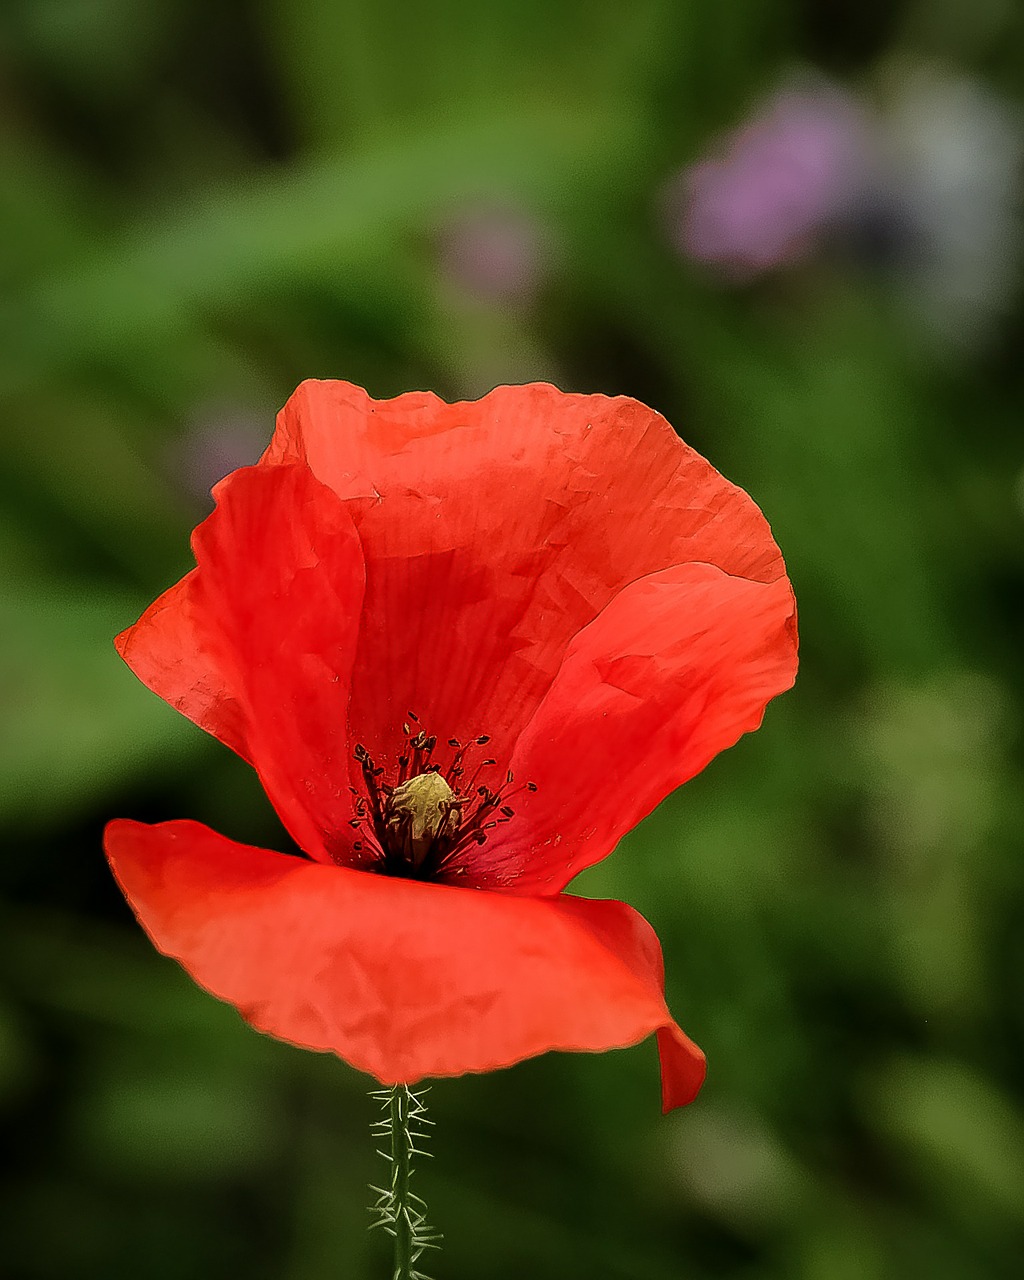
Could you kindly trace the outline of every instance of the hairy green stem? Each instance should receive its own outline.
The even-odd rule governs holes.
[[[411,1280],[413,1257],[413,1223],[410,1211],[410,1185],[413,1143],[409,1125],[411,1095],[406,1085],[395,1085],[390,1092],[389,1111],[391,1131],[392,1187],[395,1204],[395,1260],[393,1280]]]
[[[387,1149],[378,1150],[389,1166],[387,1186],[372,1188],[379,1198],[370,1210],[377,1217],[372,1226],[381,1226],[395,1241],[393,1280],[429,1280],[414,1266],[427,1248],[438,1248],[441,1237],[426,1224],[426,1203],[411,1190],[414,1155],[430,1155],[423,1148],[428,1135],[425,1128],[433,1123],[426,1119],[422,1093],[416,1094],[406,1085],[400,1084],[371,1094],[380,1104],[383,1117],[372,1126],[375,1136],[386,1141]]]

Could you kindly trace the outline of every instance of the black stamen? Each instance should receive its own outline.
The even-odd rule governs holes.
[[[463,860],[463,851],[486,843],[490,831],[514,818],[516,813],[509,800],[521,791],[537,792],[537,784],[530,782],[510,792],[513,780],[513,770],[507,770],[503,782],[495,788],[477,782],[482,771],[497,766],[496,758],[488,757],[471,766],[464,761],[467,753],[492,741],[489,734],[480,734],[466,742],[454,736],[444,740],[451,753],[446,765],[431,758],[438,745],[438,736],[426,732],[415,712],[409,711],[402,725],[403,743],[394,765],[379,766],[361,742],[352,751],[360,766],[365,796],[350,785],[355,816],[348,823],[354,829],[372,827],[373,838],[367,847],[364,838],[354,842],[351,849],[364,852],[364,867],[371,858],[382,873],[428,880],[442,880],[475,873],[472,859]],[[450,786],[452,799],[441,801],[430,823],[430,840],[417,839],[414,846],[411,813],[398,813],[393,802],[394,792],[408,780],[432,773],[440,775]]]

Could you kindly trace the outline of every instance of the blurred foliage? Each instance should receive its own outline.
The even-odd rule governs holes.
[[[5,1131],[3,1274],[27,1280],[244,1275],[301,1280],[385,1275],[384,1244],[365,1231],[372,1154],[366,1081],[342,1063],[261,1039],[151,950],[108,877],[99,844],[106,817],[199,818],[237,838],[275,845],[277,821],[243,766],[139,687],[114,657],[110,638],[189,565],[187,537],[219,472],[255,455],[286,395],[303,376],[345,376],[381,396],[414,387],[472,396],[496,382],[548,377],[569,389],[630,393],[652,404],[765,508],[787,557],[801,606],[803,665],[797,688],[769,710],[765,725],[668,802],[577,887],[635,903],[662,935],[672,1008],[710,1056],[710,1082],[695,1106],[660,1119],[653,1045],[598,1057],[549,1056],[503,1073],[435,1084],[436,1161],[420,1175],[447,1241],[438,1276],[864,1280],[1017,1276],[1024,1237],[1024,869],[1020,857],[1023,570],[1020,310],[969,351],[940,346],[915,329],[890,280],[835,262],[815,262],[753,287],[729,287],[673,256],[660,219],[659,192],[788,67],[803,60],[862,81],[894,53],[937,58],[1012,97],[1022,91],[1024,15],[1010,0],[816,4],[787,0],[379,4],[301,0],[8,0],[0,14],[0,431],[0,826],[0,1105]],[[497,254],[459,240],[459,218],[509,210],[534,233]]]

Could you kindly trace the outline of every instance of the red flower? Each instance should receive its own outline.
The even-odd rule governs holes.
[[[665,1109],[692,1100],[704,1079],[704,1056],[672,1020],[664,1001],[661,951],[651,927],[626,904],[563,895],[574,874],[602,858],[668,793],[760,722],[767,701],[792,683],[796,665],[794,600],[778,549],[757,507],[679,440],[662,417],[631,399],[563,394],[549,385],[499,388],[478,402],[450,406],[423,392],[377,403],[345,382],[305,382],[280,414],[274,439],[258,466],[237,471],[216,487],[217,509],[193,534],[197,566],[117,639],[120,654],[150,688],[250,762],[306,859],[239,845],[194,822],[111,822],[104,842],[116,877],[154,944],[259,1029],[301,1046],[332,1051],[386,1084],[497,1068],[552,1049],[596,1051],[630,1044],[658,1031]]]

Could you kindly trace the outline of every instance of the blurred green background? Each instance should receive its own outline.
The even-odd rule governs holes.
[[[219,474],[258,455],[282,401],[304,376],[345,377],[382,396],[424,386],[453,399],[529,378],[643,398],[763,506],[786,555],[802,611],[802,675],[762,727],[675,796],[575,888],[631,901],[655,924],[665,947],[669,1004],[710,1057],[710,1080],[695,1106],[660,1118],[654,1044],[601,1056],[550,1056],[492,1076],[437,1082],[431,1094],[436,1159],[418,1175],[447,1245],[429,1269],[441,1279],[591,1276],[619,1280],[714,1276],[750,1280],[1018,1277],[1024,1241],[1024,875],[1020,852],[1024,485],[1020,301],[1015,287],[1012,149],[1024,90],[1024,11],[1012,0],[728,0],[378,4],[359,0],[7,0],[0,12],[0,884],[0,1113],[5,1131],[0,1272],[15,1279],[216,1276],[310,1280],[386,1276],[386,1242],[366,1232],[367,1183],[378,1179],[365,1079],[340,1062],[264,1040],[152,950],[111,882],[99,845],[107,817],[197,818],[237,839],[275,846],[278,825],[247,768],[140,687],[114,655],[110,638],[190,565],[187,539]],[[929,150],[911,237],[894,167],[883,235],[812,238],[772,271],[736,275],[681,251],[671,184],[802,66],[832,78],[882,119],[917,75],[988,104],[1004,141],[980,149],[952,109]],[[968,276],[965,293],[920,295],[926,267],[941,286]]]

